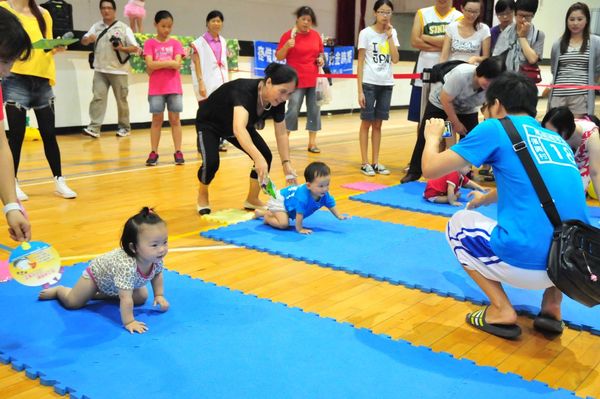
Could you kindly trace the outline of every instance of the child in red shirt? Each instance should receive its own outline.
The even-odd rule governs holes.
[[[432,179],[428,181],[423,195],[426,200],[435,203],[445,203],[457,206],[462,206],[464,205],[457,200],[460,198],[460,188],[464,187],[483,192],[487,192],[483,187],[471,180],[466,176],[471,170],[470,165],[458,170],[436,179]]]

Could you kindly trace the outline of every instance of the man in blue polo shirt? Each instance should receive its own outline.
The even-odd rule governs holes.
[[[444,128],[443,119],[429,119],[425,131],[426,145],[422,160],[423,174],[429,178],[439,177],[469,164],[479,165],[490,164],[494,170],[498,189],[486,194],[475,194],[466,210],[457,212],[448,223],[447,238],[459,262],[489,298],[490,306],[467,315],[467,322],[477,328],[492,334],[506,338],[516,338],[522,333],[517,323],[517,315],[502,287],[502,283],[528,289],[545,289],[540,312],[533,323],[536,328],[544,332],[561,333],[563,327],[560,308],[562,294],[552,283],[545,272],[553,228],[542,208],[537,195],[513,147],[509,137],[498,119],[508,116],[523,139],[553,199],[562,220],[577,219],[588,222],[585,199],[572,150],[559,135],[543,128],[535,119],[537,100],[537,89],[530,79],[515,73],[505,73],[494,81],[487,90],[485,110],[489,119],[480,124],[464,139],[446,151],[439,153],[439,145]],[[471,209],[498,201],[498,221],[492,220]]]

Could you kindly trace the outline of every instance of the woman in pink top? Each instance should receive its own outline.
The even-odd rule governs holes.
[[[598,125],[600,122],[595,116],[587,116],[581,119],[575,119],[573,114],[567,106],[561,106],[549,110],[542,120],[542,126],[550,130],[557,132],[570,145],[574,152],[575,160],[581,176],[584,190],[588,191],[590,183],[592,183],[597,193],[600,189],[600,139]]]
[[[155,24],[157,31],[157,37],[146,41],[144,45],[144,55],[149,75],[149,88],[148,99],[152,115],[151,134],[151,151],[146,162],[146,166],[156,166],[159,157],[158,151],[164,114],[166,104],[175,149],[174,160],[176,165],[181,165],[185,162],[181,151],[182,137],[180,114],[183,110],[181,77],[179,72],[184,54],[183,47],[179,41],[169,37],[172,29],[173,19],[171,13],[165,10],[160,10],[155,17]]]
[[[321,130],[320,109],[316,100],[316,85],[318,68],[324,65],[323,43],[319,33],[311,27],[317,25],[316,15],[310,6],[302,6],[295,12],[296,18],[296,26],[282,35],[276,53],[277,60],[286,60],[288,65],[294,68],[298,75],[298,85],[295,91],[289,98],[285,121],[288,132],[298,130],[298,115],[304,99],[306,97],[307,120],[306,128],[309,132],[308,152],[316,153],[321,152],[316,143],[316,137],[317,131]]]

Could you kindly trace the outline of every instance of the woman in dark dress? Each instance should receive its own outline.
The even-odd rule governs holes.
[[[196,211],[201,215],[210,213],[208,189],[219,167],[220,160],[219,151],[219,141],[221,137],[246,153],[255,163],[250,175],[249,191],[243,208],[254,210],[265,206],[259,199],[260,184],[267,181],[272,159],[271,151],[258,131],[264,127],[266,119],[273,117],[275,135],[283,169],[288,184],[296,184],[296,175],[289,158],[289,141],[285,125],[285,103],[296,87],[298,79],[294,69],[285,65],[272,63],[265,70],[265,77],[261,79],[239,79],[223,84],[202,104],[197,113],[196,122],[198,151],[202,154],[203,162],[198,172],[198,177],[200,184]]]

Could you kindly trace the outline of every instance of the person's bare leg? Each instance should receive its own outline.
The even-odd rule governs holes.
[[[152,114],[151,131],[150,130],[151,136],[151,150],[158,153],[158,149],[161,136],[161,130],[163,122],[163,113],[156,113]]]
[[[359,131],[359,138],[361,158],[361,165],[368,164],[368,144],[369,130],[371,126],[371,121],[361,120],[361,123]]]
[[[546,316],[550,316],[555,318],[557,320],[562,320],[561,305],[563,294],[558,288],[554,287],[550,287],[545,290],[543,296],[541,307],[541,313]]]
[[[375,120],[372,124],[371,138],[372,146],[372,164],[379,164],[379,156],[381,140],[381,136],[382,120]]]
[[[515,324],[517,320],[517,315],[502,286],[499,282],[487,279],[482,275],[479,272],[465,268],[468,274],[483,291],[490,301],[490,305],[486,313],[485,321],[490,324]]]
[[[264,203],[259,199],[260,189],[257,179],[250,178],[249,181],[249,189],[248,194],[246,200],[249,203],[255,206],[260,207],[264,206]]]
[[[90,279],[88,279],[81,277],[73,288],[62,286],[53,287],[40,291],[38,298],[41,300],[49,300],[58,299],[62,306],[68,309],[78,309],[84,306],[91,299],[92,299],[98,290],[96,284]]]
[[[316,138],[317,136],[317,132],[313,131],[309,131],[309,139],[308,148],[317,148]]]
[[[144,304],[148,298],[148,291],[146,287],[145,286],[138,289],[134,289],[132,294],[132,298],[134,303],[134,306],[140,306]]]
[[[209,186],[202,183],[199,183],[199,189],[198,196],[197,205],[203,207],[208,207],[209,205],[209,195],[208,188]]]
[[[182,145],[182,128],[180,120],[180,115],[176,112],[168,112],[168,116],[172,131],[172,137],[175,151],[181,151]]]
[[[267,211],[264,216],[264,223],[278,229],[287,229],[289,226],[289,218],[287,212],[275,212]]]

